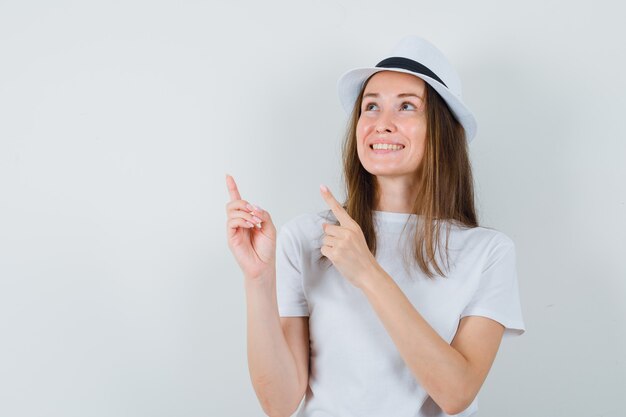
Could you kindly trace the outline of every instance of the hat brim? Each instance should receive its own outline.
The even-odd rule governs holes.
[[[399,68],[367,67],[369,68],[359,68],[348,71],[341,76],[337,83],[338,92],[341,104],[347,114],[351,114],[354,108],[355,102],[365,81],[370,76],[381,71],[391,71],[411,74],[427,82],[444,100],[457,120],[461,123],[466,133],[466,139],[469,144],[475,136],[477,131],[477,123],[472,113],[463,102],[446,87],[438,81],[425,75]]]

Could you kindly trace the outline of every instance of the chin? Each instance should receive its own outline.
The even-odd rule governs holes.
[[[362,164],[365,170],[372,175],[377,176],[389,176],[387,177],[401,176],[414,175],[419,167],[414,167],[413,169],[409,169],[397,167],[383,167],[385,168],[377,167],[373,167]]]
[[[406,173],[407,172],[390,169],[369,169],[365,168],[367,172],[368,172],[372,175],[377,176],[393,176],[406,175]]]

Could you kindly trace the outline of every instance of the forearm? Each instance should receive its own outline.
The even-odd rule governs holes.
[[[438,405],[444,410],[456,410],[465,400],[465,390],[467,385],[468,363],[466,359],[443,339],[439,335],[419,313],[395,282],[382,268],[377,268],[371,271],[372,276],[367,279],[363,291],[397,348],[408,367],[419,382]]]
[[[253,280],[245,280],[247,307],[247,349],[249,372],[254,389],[264,411],[271,416],[290,416],[295,410],[301,399],[299,389],[301,385],[295,360],[284,335],[282,331],[276,298],[275,271],[273,271],[274,276]]]

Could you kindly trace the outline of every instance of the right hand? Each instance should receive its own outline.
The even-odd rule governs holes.
[[[276,248],[276,230],[269,213],[263,210],[256,210],[251,214],[246,205],[254,206],[241,198],[236,184],[233,177],[227,174],[226,181],[230,196],[230,200],[226,205],[228,246],[235,257],[246,278],[251,279],[260,278],[271,272],[275,268]],[[258,223],[253,216],[260,218],[261,229],[254,225]],[[246,221],[253,223],[253,227],[249,226]]]

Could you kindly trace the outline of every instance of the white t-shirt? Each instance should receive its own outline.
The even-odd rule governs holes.
[[[296,417],[408,417],[447,416],[422,387],[406,365],[389,335],[364,294],[341,275],[328,259],[318,264],[323,237],[322,223],[333,223],[335,216],[329,209],[320,212],[302,214],[285,223],[278,234],[276,268],[278,309],[280,317],[309,316],[310,352],[309,383],[304,401]],[[451,227],[448,245],[450,269],[445,269],[445,257],[438,256],[438,264],[448,277],[428,278],[415,263],[404,266],[402,250],[410,263],[413,237],[418,216],[413,214],[374,211],[374,224],[377,234],[377,262],[395,281],[416,309],[447,343],[451,343],[462,317],[472,315],[489,317],[505,326],[504,339],[525,332],[519,296],[514,242],[502,232],[482,227],[468,228],[457,225]],[[477,396],[470,406],[456,416],[471,416],[478,409]],[[442,249],[445,248],[446,224],[441,225]],[[406,230],[401,231],[408,219]]]

